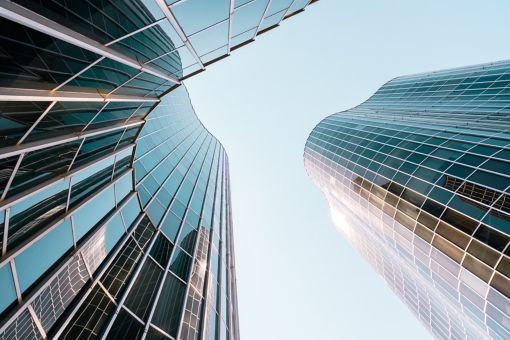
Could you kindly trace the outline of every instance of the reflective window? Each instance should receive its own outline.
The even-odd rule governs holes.
[[[105,239],[105,243],[106,253],[109,253],[115,246],[119,240],[125,232],[124,226],[121,218],[119,214],[116,214],[106,226]]]
[[[140,337],[143,333],[143,325],[136,320],[136,319],[123,309],[121,309],[114,322],[106,338],[107,339],[136,339]]]
[[[186,223],[185,223],[182,228],[181,232],[179,236],[178,245],[187,252],[191,254],[193,253],[193,251],[197,236],[197,232],[193,227]]]
[[[268,2],[268,0],[257,0],[235,10],[234,15],[232,36],[235,36],[251,30],[257,27],[262,18]],[[249,37],[253,37],[255,32]]]
[[[505,248],[509,241],[510,237],[506,236],[505,235],[494,230],[486,226],[481,225],[475,233],[474,237],[484,243],[500,251],[501,251]]]
[[[10,265],[8,263],[0,268],[0,287],[2,287],[0,295],[0,314],[12,303],[16,300],[16,294]]]
[[[174,251],[171,261],[170,266],[170,270],[184,281],[187,281],[188,275],[190,271],[191,265],[192,264],[191,257],[179,248]]]
[[[108,183],[112,179],[113,163],[113,157],[107,157],[109,158],[96,163],[75,175],[72,179],[72,185],[69,206],[72,207],[88,197]]]
[[[31,152],[25,155],[11,185],[8,195],[8,197],[35,186],[47,180],[55,178],[58,175],[67,171],[80,145],[80,140],[67,143]]]
[[[113,132],[85,138],[85,142],[83,143],[73,164],[73,168],[77,167],[101,156],[111,153],[115,148],[121,139],[124,138],[124,130],[120,129]]]
[[[133,238],[137,241],[141,248],[144,249],[148,244],[152,236],[156,232],[155,228],[146,216],[144,216],[138,225],[135,229],[133,234]]]
[[[189,38],[199,56],[202,56],[210,52],[228,44],[228,35],[229,23],[230,22],[226,21],[193,35]]]
[[[90,293],[85,300],[80,306],[77,312],[73,317],[70,322],[64,330],[61,338],[68,340],[74,340],[79,338],[98,337],[109,318],[115,310],[115,306],[113,302],[98,285],[95,285]]]
[[[176,215],[171,212],[170,211],[162,224],[161,229],[164,234],[171,240],[175,242],[181,221]]]
[[[218,0],[214,1],[200,0],[189,0],[180,3],[174,7],[172,7],[172,11],[176,17],[184,31],[188,36],[198,31],[228,18],[229,16],[229,8],[230,4],[229,0]]]
[[[130,175],[126,175],[118,181],[115,185],[115,191],[116,201],[118,205],[131,191],[132,189],[132,176]]]
[[[70,249],[73,243],[72,238],[71,224],[69,220],[66,220],[42,238],[36,242],[15,258],[16,267],[21,291],[23,292],[29,287],[61,257],[64,253]]]
[[[45,110],[51,102],[20,102],[4,101],[0,103],[0,129],[1,143],[2,147],[15,145]]]
[[[172,275],[167,275],[163,287],[152,321],[157,326],[172,336],[176,337],[179,326],[180,316],[184,301],[186,286]]]
[[[158,267],[152,260],[147,259],[143,265],[141,270],[136,279],[133,286],[128,294],[125,304],[131,310],[143,320],[147,317],[156,295],[161,280],[163,276],[163,270]]]
[[[115,200],[113,187],[110,187],[89,202],[77,212],[73,216],[76,239],[79,240],[96,225],[100,222],[109,211],[114,208],[114,204]]]
[[[141,251],[137,246],[135,240],[129,239],[125,245],[121,249],[119,254],[114,261],[109,267],[101,280],[103,285],[114,298],[118,298],[125,289],[127,284],[127,281],[131,276],[138,261],[141,257]]]
[[[27,87],[27,84],[39,84],[43,88],[50,89],[63,82],[100,57],[96,54],[85,50],[6,19],[0,17],[0,25],[3,29],[0,38],[3,53],[2,60],[2,76],[0,80],[0,86],[7,87]],[[30,3],[29,8],[34,4]]]
[[[122,210],[121,213],[124,219],[125,225],[126,223],[126,228],[129,228],[138,216],[140,212],[140,208],[139,203],[136,196],[133,196],[131,199],[125,206]]]
[[[57,218],[63,215],[66,207],[69,183],[69,180],[59,181],[59,182],[36,194],[16,204],[12,207],[10,212],[8,246],[10,249],[39,230],[44,225],[46,225]]]
[[[165,237],[160,234],[157,238],[151,250],[150,255],[165,269],[167,265],[173,248],[173,246]]]

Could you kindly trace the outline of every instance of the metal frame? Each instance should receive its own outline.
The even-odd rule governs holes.
[[[177,33],[183,42],[187,47],[189,51],[195,59],[198,64],[203,71],[205,68],[194,48],[189,41],[187,35],[185,34],[177,20],[169,8],[164,0],[154,0],[161,9],[165,15],[165,16]]]
[[[52,101],[48,106],[36,120],[27,131],[20,139],[16,144],[17,145],[21,144],[30,134],[37,125],[47,114],[54,106],[57,102],[56,101]]]
[[[15,195],[0,202],[0,210],[9,210],[9,208],[18,203],[33,196],[51,186],[55,185],[60,182],[72,177],[82,172],[100,162],[106,159],[111,157],[115,157],[124,151],[129,149],[133,149],[134,144],[130,144],[120,149],[96,159],[91,163],[85,164],[59,176],[50,179],[32,188],[30,192],[25,192]],[[7,216],[4,221],[8,221]]]
[[[210,233],[210,239],[207,254],[207,258],[206,271],[204,277],[204,285],[202,295],[203,296],[202,309],[200,312],[200,327],[202,331],[200,335],[200,340],[205,340],[205,335],[204,326],[206,322],[208,314],[208,295],[210,279],[210,268],[212,259],[213,241],[214,237],[213,235],[215,231],[214,228],[214,223],[215,219],[213,215]],[[215,189],[213,205],[213,210],[217,209],[216,208],[216,204],[217,186]],[[220,226],[221,224],[222,213],[220,211]],[[222,181],[221,188],[224,186],[223,178],[220,180]],[[218,249],[218,256],[220,256],[220,249]],[[218,170],[217,181],[220,174]],[[218,326],[214,328],[219,332]],[[219,194],[222,195],[223,191]],[[219,261],[221,263],[221,257]],[[217,338],[216,336],[213,338]],[[218,320],[215,321],[218,322]]]
[[[41,323],[41,322],[36,314],[36,313],[33,308],[32,305],[28,305],[27,309],[35,324],[39,332],[45,340],[47,337],[47,335]]]
[[[176,339],[181,339],[182,326],[188,298],[191,285],[191,278],[195,265],[194,260],[193,262],[190,271],[187,284],[186,285],[184,302],[180,313],[179,328],[177,334]],[[215,165],[218,169],[220,166],[219,159],[220,161],[220,156],[218,156],[217,164],[215,164],[214,159],[215,154],[217,153],[221,155],[221,151],[222,147],[217,143],[214,147],[218,149],[213,151],[213,161],[211,161],[211,165],[208,171],[209,175],[207,181],[206,190],[204,193],[204,203],[200,214],[199,227],[201,223],[204,215],[205,200],[209,191],[209,184],[211,181],[211,176],[210,176],[212,169]],[[192,260],[196,259],[198,248],[198,244],[200,240],[200,234],[198,233],[195,244],[192,256]],[[216,185],[211,189],[214,190],[214,197],[216,197],[217,191],[217,183],[219,176],[219,171],[217,171],[216,177],[214,180]],[[212,237],[209,237],[209,241],[208,248],[212,248]],[[212,208],[213,212],[216,208],[216,203],[215,200]],[[209,234],[212,235],[213,231],[213,224],[211,224],[211,228]],[[200,171],[202,172],[203,168],[203,163]],[[193,191],[193,195],[195,191],[196,184]],[[206,275],[204,275],[204,280],[206,279]],[[214,213],[212,219],[214,221]],[[204,157],[204,163],[206,158]],[[205,303],[205,297],[204,300]]]
[[[132,234],[146,214],[142,211],[133,223],[133,227],[130,231],[126,232],[124,236],[120,239],[116,247],[105,262],[103,267],[99,269],[95,278],[92,278],[92,281],[89,286],[81,297],[78,302],[70,312],[69,315],[56,331],[55,338],[58,338],[72,319],[78,310],[80,306],[90,293],[95,286],[100,280],[108,268],[110,264],[114,261],[122,248],[127,242]],[[82,242],[82,246],[85,245],[86,242]],[[85,263],[85,260],[82,261]]]
[[[235,5],[234,0],[230,0],[229,17],[228,37],[227,47],[228,55],[230,55],[231,51],[231,43],[232,33],[234,14],[235,9],[234,7]]]
[[[105,44],[105,46],[109,46],[114,44],[127,38],[143,31],[152,27],[156,26],[165,21],[165,18],[160,18],[162,19],[158,19],[152,23],[140,28],[125,35],[111,41]]]
[[[136,187],[142,184],[147,177],[154,171],[162,165],[168,158],[172,156],[175,150],[176,150],[187,140],[194,134],[197,132],[198,128],[192,131],[186,136],[183,139],[180,143],[176,145],[174,149],[171,151],[164,157],[151,169],[145,169],[148,170],[147,174],[138,180]],[[151,203],[163,188],[166,184],[169,179],[181,162],[183,158],[187,155],[189,150],[193,144],[185,150],[185,154],[179,160],[176,165],[168,174],[163,181],[160,187],[156,191],[151,199],[147,202],[147,206],[151,204]],[[203,133],[204,132],[200,132],[197,137],[197,139],[200,138]],[[153,151],[152,150],[142,155],[143,156]],[[140,157],[134,162],[138,162],[142,157]],[[164,145],[165,141],[163,141],[160,145]]]
[[[3,192],[1,196],[0,201],[4,200],[9,190],[13,180],[14,179],[23,159],[25,154],[20,154],[14,167],[10,175],[9,179],[6,184]]]
[[[378,228],[388,228],[389,232],[380,234],[402,246],[397,248],[391,243],[381,242],[380,250],[374,252],[376,257],[382,251],[394,254],[388,258],[389,263],[400,263],[405,270],[410,262],[401,260],[409,255],[411,264],[419,262],[425,267],[424,273],[432,278],[432,283],[424,286],[436,294],[436,275],[444,280],[453,291],[459,293],[451,299],[445,299],[447,303],[459,304],[452,314],[460,314],[462,323],[477,325],[462,313],[470,314],[468,306],[462,302],[463,297],[472,302],[479,299],[480,304],[476,303],[478,311],[482,315],[480,332],[492,330],[489,321],[493,316],[488,310],[490,299],[489,290],[498,291],[497,285],[490,288],[502,259],[510,259],[505,253],[510,249],[509,235],[484,222],[485,218],[495,208],[495,204],[510,188],[500,188],[469,177],[490,160],[497,160],[497,152],[506,148],[500,140],[491,142],[490,137],[508,139],[500,133],[508,129],[508,121],[500,122],[501,128],[492,123],[483,124],[483,118],[489,119],[500,113],[498,105],[492,111],[485,111],[482,105],[471,100],[447,105],[437,104],[451,93],[450,89],[441,89],[440,81],[460,79],[453,83],[470,85],[476,81],[462,82],[474,76],[479,77],[486,68],[491,71],[490,63],[477,68],[470,67],[450,70],[445,73],[438,72],[398,78],[387,83],[375,95],[360,106],[325,119],[318,126],[321,131],[309,137],[305,151],[305,167],[318,186],[324,188],[326,196],[333,206],[339,198],[327,191],[332,183],[326,183],[328,177],[337,178],[337,184],[333,189],[338,190],[353,204],[367,208],[367,217],[374,218]],[[396,173],[408,173],[397,165],[387,164],[381,159],[372,159],[367,155],[362,155],[363,159],[385,166],[390,172],[384,173],[364,163],[355,162],[362,168],[356,173],[345,166],[351,157],[341,153],[359,144],[352,141],[340,146],[333,140],[325,141],[347,121],[377,129],[363,136],[362,140],[372,140],[396,150],[406,151],[409,155],[391,155],[399,161],[408,161],[412,170],[406,177],[424,181],[432,188],[441,188],[452,195],[442,203],[429,196],[432,189],[420,192],[402,181],[397,182],[409,192],[436,203],[444,209],[448,208],[474,221],[472,230],[467,231],[452,224],[451,229],[463,234],[466,240],[464,245],[456,244],[452,237],[437,231],[439,223],[451,224],[441,216],[437,216],[437,221],[429,226],[429,237],[422,237],[417,226],[398,221],[390,214],[388,220],[382,219],[381,207],[372,203],[373,193],[370,189],[374,181],[368,177],[369,188],[360,186],[369,196],[360,194],[344,180],[355,176],[366,177],[363,172],[368,170],[388,182],[395,181]],[[492,203],[477,201],[471,196],[464,195],[455,189],[445,188],[435,180],[422,176],[416,170],[420,168],[433,171],[441,177],[447,174],[447,168],[439,170],[418,161],[407,160],[410,153],[445,162],[451,166],[461,163],[468,171],[457,179],[462,182],[467,181],[493,192]],[[475,242],[483,246],[483,240],[476,236],[481,227],[501,233],[501,247],[491,246],[488,242],[484,245],[495,257],[494,261],[486,262],[483,256],[468,257],[470,246]],[[422,105],[416,111],[411,101],[400,102],[405,92],[433,79],[440,84],[428,86],[428,105],[423,105],[423,96],[416,100]],[[371,261],[361,240],[367,237],[378,239],[378,234],[369,223],[365,228],[352,228],[359,231],[354,244],[379,272],[383,270]],[[483,213],[478,215],[453,205],[455,198],[473,202]],[[468,164],[458,159],[463,155],[481,155],[483,160],[477,164]],[[390,194],[388,190],[385,194],[397,199],[395,212],[400,211],[398,203],[408,201],[403,195]],[[408,141],[424,146],[429,146],[435,149],[417,151],[415,147],[403,144]],[[473,148],[485,145],[496,146],[495,151],[484,153]],[[432,153],[437,150],[459,154],[449,159]],[[364,146],[368,150],[386,156],[389,152],[374,147]],[[455,112],[456,119],[443,119],[439,124],[437,119],[451,112]],[[461,288],[461,281],[473,289],[474,298]],[[452,141],[468,143],[469,147],[456,147],[446,144]],[[352,131],[342,133],[348,136],[357,135],[361,128],[351,127]],[[440,328],[434,329],[437,324],[429,320],[425,323],[434,332],[440,332]],[[483,168],[487,174],[497,174],[508,178],[508,174]],[[377,136],[398,139],[392,143],[382,140],[376,140]],[[478,135],[481,139],[469,141],[462,135]],[[394,286],[405,301],[405,289]],[[446,241],[449,247],[438,247],[437,240]],[[328,147],[317,140],[336,147],[336,151],[328,151]],[[422,279],[421,275],[411,275],[411,281]],[[475,264],[471,266],[464,265],[470,257]],[[443,269],[450,273],[447,278],[440,275]],[[455,257],[445,250],[450,249],[458,252]],[[421,256],[415,256],[413,252],[421,248]],[[508,65],[500,74],[508,75]],[[413,203],[419,212],[423,208],[417,203]],[[444,260],[439,260],[435,253],[444,255]],[[394,284],[391,277],[385,277],[390,285]],[[454,110],[464,106],[465,112]],[[423,139],[408,138],[409,134]],[[342,136],[336,136],[338,141],[344,140]],[[409,213],[411,223],[416,221]],[[393,90],[389,96],[385,90]],[[381,101],[381,97],[392,100]],[[440,135],[444,131],[452,134]],[[498,100],[490,99],[495,105]],[[385,127],[386,122],[394,125]],[[325,156],[328,152],[335,157]],[[405,256],[399,253],[405,249]],[[478,289],[472,288],[476,285],[481,285]],[[410,271],[418,271],[415,266]],[[465,277],[470,271],[469,280]],[[398,136],[397,132],[406,132]],[[472,270],[476,266],[480,271]],[[440,300],[445,298],[439,294]],[[489,271],[484,273],[481,269]]]
[[[0,0],[0,16],[49,35],[102,56],[116,61],[131,67],[177,84],[181,82],[172,75],[164,73],[152,67],[142,65],[137,61],[129,57],[78,33],[66,27],[44,17],[24,7],[7,0]]]
[[[94,226],[94,232],[86,236],[74,250],[75,251],[60,259],[61,264],[59,268],[53,271],[38,285],[36,289],[27,296],[19,301],[20,303],[12,313],[9,319],[4,324],[0,325],[0,333],[4,331],[26,308],[25,307],[31,306],[32,301],[37,298],[45,288],[47,288],[60,273],[72,260],[78,254],[86,267],[88,274],[91,275],[87,264],[82,254],[81,250],[94,235],[98,231],[110,221],[112,217],[122,209],[131,199],[137,193],[131,192],[115,210],[111,212],[105,220],[99,225]],[[133,232],[143,217],[143,214],[140,214],[133,224],[134,226],[129,233],[125,233],[119,241],[120,246],[111,254],[113,255],[119,252],[122,246]],[[101,274],[92,282],[97,282],[108,266],[106,266],[100,270]],[[111,256],[107,263],[111,263],[116,256]],[[10,260],[11,268],[14,263],[14,260]],[[89,294],[84,294],[83,300]],[[17,276],[15,279],[15,284],[17,284]],[[72,316],[67,319],[68,322],[72,317]],[[91,290],[92,286],[88,288]]]
[[[88,131],[69,134],[64,135],[40,141],[31,142],[18,146],[7,147],[0,150],[0,159],[2,159],[50,147],[94,136],[118,130],[142,125],[145,121],[141,120],[132,122],[116,124],[109,127],[88,130]]]
[[[78,91],[55,91],[21,88],[10,88],[0,87],[0,101],[33,101],[37,102],[44,101],[75,102],[105,102],[109,101],[116,102],[158,102],[161,100],[156,97],[145,97],[126,95],[119,95],[115,94],[107,95],[103,95],[97,92],[87,92],[82,90]]]
[[[62,224],[67,219],[74,215],[83,207],[121,180],[128,175],[132,175],[133,169],[129,168],[116,178],[114,180],[107,183],[93,194],[89,196],[64,214],[59,218],[46,226],[46,228],[39,230],[12,249],[5,254],[0,261],[0,267],[6,263],[15,259],[19,254],[46,235],[58,226]]]
[[[111,178],[108,183],[73,209],[69,209],[69,201],[72,184],[72,177],[78,173],[93,166],[102,160],[113,156],[114,170],[118,154],[130,148],[133,152],[131,166],[134,164],[134,151],[133,144],[114,151],[76,169],[71,169],[85,138],[122,129],[124,134],[127,128],[140,126],[138,136],[144,123],[144,120],[129,122],[129,117],[121,124],[112,125],[107,128],[101,128],[87,131],[94,119],[108,106],[109,102],[138,102],[142,103],[131,115],[138,111],[140,107],[144,106],[143,102],[157,103],[160,99],[153,97],[149,97],[149,94],[155,94],[157,90],[153,90],[143,97],[125,95],[116,95],[114,92],[140,75],[145,72],[166,81],[158,86],[159,89],[169,81],[177,86],[181,83],[175,76],[147,65],[150,61],[142,64],[136,60],[116,51],[112,45],[124,39],[150,28],[158,25],[167,20],[184,44],[178,48],[186,46],[196,62],[193,67],[200,66],[201,70],[195,71],[194,74],[200,72],[208,65],[230,54],[232,50],[232,30],[235,10],[251,3],[256,0],[252,0],[235,9],[234,0],[230,0],[228,18],[204,28],[194,33],[196,34],[228,20],[228,37],[227,46],[227,55],[213,60],[204,65],[173,13],[171,9],[174,5],[181,4],[187,0],[181,0],[169,6],[162,0],[154,0],[166,16],[105,44],[100,43],[34,12],[24,7],[6,0],[0,0],[0,16],[64,41],[97,54],[101,56],[60,84],[56,86],[51,90],[0,88],[0,101],[30,101],[51,102],[45,110],[29,128],[20,139],[15,146],[0,149],[0,159],[19,155],[16,166],[19,167],[26,153],[77,140],[81,140],[80,148],[76,151],[67,173],[59,175],[36,186],[31,191],[6,198],[9,184],[3,194],[4,200],[0,200],[0,213],[5,212],[4,236],[3,253],[4,257],[0,262],[2,266],[10,264],[17,295],[20,304],[13,313],[8,314],[8,318],[0,327],[0,334],[9,325],[23,312],[27,310],[38,331],[43,337],[47,336],[42,325],[31,304],[41,291],[50,285],[58,274],[74,259],[76,254],[81,258],[89,275],[92,279],[92,283],[87,287],[83,286],[77,296],[81,296],[74,307],[70,307],[70,315],[66,313],[66,318],[57,331],[57,337],[61,334],[66,326],[77,311],[81,302],[85,299],[96,285],[103,291],[110,300],[116,303],[110,294],[99,281],[102,274],[106,271],[108,264],[112,263],[122,246],[129,238],[146,213],[142,206],[142,212],[138,217],[133,228],[129,231],[124,216],[120,215],[124,227],[127,231],[119,241],[113,252],[104,260],[102,269],[93,276],[88,264],[83,255],[82,248],[112,218],[113,214],[118,213],[135,195],[140,203],[139,193],[132,192],[119,204],[117,198],[117,193],[115,189],[115,206],[102,223],[93,227],[92,232],[77,243],[74,227],[74,215],[79,209],[109,188],[115,188],[115,184],[129,175],[133,176],[133,188],[135,187],[134,168],[127,169],[115,179]],[[189,154],[189,148],[195,148],[194,144],[198,145],[197,150],[190,165],[183,176],[172,202],[176,199],[176,195],[183,188],[183,184],[192,168],[200,168],[197,180],[193,185],[190,200],[186,206],[185,219],[191,209],[190,204],[197,193],[198,178],[208,174],[204,196],[204,200],[210,200],[210,192],[213,196],[213,212],[211,221],[212,225],[209,231],[210,239],[207,245],[207,269],[209,269],[213,240],[214,229],[219,229],[218,233],[221,238],[217,255],[221,258],[219,268],[221,274],[223,266],[227,266],[227,282],[221,282],[221,275],[218,280],[230,298],[226,300],[231,304],[227,308],[232,308],[233,298],[233,288],[235,294],[235,278],[231,272],[233,259],[230,254],[233,246],[231,239],[232,232],[231,227],[230,196],[227,157],[222,145],[213,137],[209,138],[210,133],[201,125],[208,134],[199,133],[196,141],[189,146],[184,155]],[[33,196],[48,187],[69,179],[69,186],[66,185],[68,192],[66,210],[61,219],[50,225],[45,225],[42,231],[27,240],[23,241],[20,246],[8,251],[6,247],[7,243],[11,207],[16,203]],[[73,238],[73,252],[64,256],[58,261],[61,266],[46,273],[36,288],[26,292],[27,296],[23,298],[20,291],[14,259],[17,254],[27,247],[35,242],[66,219],[70,219]],[[58,101],[91,102],[103,102],[104,104],[94,116],[83,128],[79,133],[66,134],[61,136],[40,141],[25,143],[27,138],[47,115]],[[111,59],[141,71],[113,90],[106,94],[94,92],[87,92],[80,88],[75,89],[71,86],[66,86],[66,91],[59,91],[68,83],[99,63],[106,58]],[[150,250],[161,231],[157,228],[152,239],[146,244],[146,253],[141,256],[138,266],[133,272],[132,276],[121,302],[107,323],[109,328],[115,321],[117,313],[123,308],[135,317],[138,321],[142,321],[127,308],[123,304],[131,288],[139,274],[142,266],[150,255]],[[186,282],[172,273],[177,279],[185,284],[185,290],[182,308],[180,312],[180,321],[177,337],[181,334],[184,315],[191,285],[191,276],[195,267],[193,262],[197,252],[197,243],[192,252],[190,271]],[[238,337],[238,328],[232,324],[238,317],[231,315],[222,315],[220,310],[220,316],[217,321],[221,323],[221,318],[224,317],[232,338]],[[145,325],[144,336],[146,335],[157,304],[157,298],[150,310],[149,322],[141,322]],[[168,274],[172,258],[170,258],[157,292],[157,297],[161,294],[162,287]],[[255,30],[255,36],[259,31],[260,26],[271,4],[271,0],[269,0]],[[208,302],[206,293],[202,293],[202,302],[204,311]],[[172,155],[168,154],[155,167],[149,169],[149,173],[158,168],[164,160]],[[200,213],[199,228],[205,213],[205,203]],[[166,208],[161,221],[165,219],[170,211],[170,203]],[[183,231],[183,221],[178,230],[177,241]],[[197,125],[197,129],[193,129],[185,138],[193,135],[201,127]],[[218,167],[215,178],[210,177],[214,167]],[[198,155],[201,150],[205,150],[206,153],[202,160]],[[148,204],[150,204],[161,190],[160,186]],[[204,275],[204,292],[207,291],[208,282]],[[226,228],[224,238],[221,229],[224,218],[225,222],[224,228]],[[205,167],[205,162],[211,157],[211,163],[210,167]],[[204,317],[199,320],[201,327],[207,321]],[[214,214],[214,209],[221,209],[219,217]],[[157,327],[152,325],[158,332],[170,336]],[[16,173],[14,169],[9,180],[11,183]],[[172,252],[171,257],[175,256],[177,250],[175,247]],[[212,180],[216,181],[214,187],[209,186]],[[176,51],[174,50],[157,57],[158,58]],[[219,222],[217,228],[213,226],[219,218]],[[164,183],[170,178],[171,173],[165,178]],[[223,212],[223,204],[225,207],[227,217]],[[294,2],[285,11],[284,17]],[[159,83],[155,80],[150,83],[155,85]],[[226,263],[221,261],[224,256]],[[119,145],[119,140],[115,149]],[[207,272],[207,277],[211,274]]]
[[[51,92],[57,91],[64,86],[69,82],[74,79],[78,77],[85,72],[105,59],[107,58],[103,56],[91,63],[78,72],[73,75],[69,78],[51,90]]]
[[[265,18],[265,17],[270,6],[271,6],[272,0],[269,0],[267,4],[259,22],[256,28],[256,33],[255,31],[254,37],[255,37],[259,34],[260,30],[260,27]]]
[[[9,223],[10,217],[10,210],[9,208],[5,210],[4,221],[4,228],[2,238],[2,246],[1,255],[4,256],[7,250],[8,234]]]
[[[115,321],[116,317],[122,308],[127,309],[124,305],[126,299],[140,272],[143,265],[147,260],[148,256],[156,263],[149,254],[157,237],[161,232],[161,231],[156,224],[157,231],[153,237],[153,239],[148,247],[146,252],[141,260],[139,266],[133,275],[131,281],[119,303],[114,315],[110,320],[102,338],[104,338]],[[186,282],[169,271],[169,267],[171,263],[172,258],[176,252],[177,245],[174,245],[174,249],[165,269],[155,298],[147,322],[141,323],[145,325],[143,338],[145,336],[154,312],[166,278],[169,274],[173,276],[184,284],[186,285]],[[191,170],[191,165],[187,170],[182,179],[177,190],[178,193],[181,189],[187,175]],[[175,239],[178,240],[182,230],[182,224]],[[206,157],[204,157],[200,166],[202,172],[202,170]],[[198,150],[192,161],[194,163],[198,155]],[[209,149],[213,141],[211,140],[207,148]],[[192,198],[196,188],[196,182],[192,194]],[[204,146],[205,140],[201,144],[201,148]],[[192,268],[190,268],[190,276],[191,274]],[[188,208],[185,213],[188,214]],[[184,303],[185,305],[186,298],[185,296]],[[163,216],[162,221],[165,220]],[[175,201],[175,195],[173,199]]]

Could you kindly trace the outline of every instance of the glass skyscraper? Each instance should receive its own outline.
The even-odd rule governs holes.
[[[332,218],[337,227],[385,280],[391,288],[438,339],[510,339],[510,61],[494,63],[395,78],[387,83],[365,102],[355,108],[326,117],[312,131],[306,143],[304,157],[307,172],[324,193],[330,206]]]
[[[88,338],[135,339],[239,339],[235,270],[230,203],[228,158],[222,145],[201,123],[195,114],[182,81],[204,70],[206,66],[227,56],[235,49],[253,41],[255,37],[279,25],[281,21],[302,11],[311,0],[75,0],[0,0],[0,339]]]

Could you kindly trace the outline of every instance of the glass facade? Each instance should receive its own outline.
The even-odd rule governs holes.
[[[330,206],[332,218],[338,228],[385,280],[392,289],[436,337],[448,339],[510,339],[510,114],[510,60],[495,63],[396,78],[385,84],[368,100],[355,108],[329,116],[320,122],[312,131],[305,146],[304,161],[307,172],[324,193]]]
[[[0,1],[0,217],[0,339],[87,338],[239,339],[235,270],[231,220],[228,158],[222,145],[201,123],[194,112],[182,80],[203,71],[206,66],[227,56],[234,50],[304,9],[311,1],[289,0],[140,0],[68,1],[46,0]]]

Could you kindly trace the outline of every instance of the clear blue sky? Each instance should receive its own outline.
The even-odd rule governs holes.
[[[209,67],[206,72],[186,81],[195,110],[203,122],[224,144],[230,157],[241,335],[243,339],[430,339],[429,335],[379,277],[335,230],[324,198],[304,172],[302,157],[305,141],[312,128],[325,116],[358,105],[389,79],[401,75],[510,58],[508,38],[510,31],[510,1],[435,0],[395,1],[384,0],[362,1],[321,0],[299,15],[286,21],[278,28],[259,37],[257,41],[236,51],[228,58]]]

